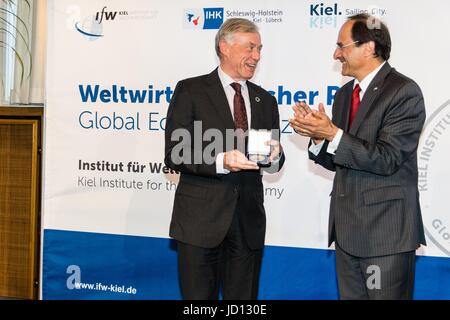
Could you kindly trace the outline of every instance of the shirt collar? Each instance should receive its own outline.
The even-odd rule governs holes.
[[[383,63],[371,72],[360,82],[356,79],[355,79],[353,87],[355,87],[358,82],[361,89],[361,91],[364,93],[367,89],[374,78],[379,71],[384,65],[386,62],[385,60]]]
[[[222,69],[220,65],[218,68],[218,75],[223,87],[225,87],[223,88],[232,87],[229,85],[235,82],[239,83],[243,89],[246,89],[247,87],[247,81],[245,80],[237,81],[233,80],[228,74],[226,74]]]

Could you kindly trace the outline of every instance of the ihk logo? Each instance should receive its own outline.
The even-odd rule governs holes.
[[[184,27],[187,29],[219,29],[223,22],[224,12],[224,8],[203,8],[203,14],[201,9],[192,9],[184,10]]]
[[[310,28],[319,28],[321,29],[325,27],[332,27],[336,28],[337,24],[337,16],[342,15],[342,12],[338,10],[338,4],[336,3],[330,6],[325,6],[323,2],[319,4],[311,4],[309,9],[310,17],[311,15],[310,22]]]

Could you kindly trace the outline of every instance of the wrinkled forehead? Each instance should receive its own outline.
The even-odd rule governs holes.
[[[260,45],[261,43],[261,38],[259,33],[255,32],[236,32],[232,35],[232,39],[235,41],[242,43],[249,43],[249,42],[256,45]]]

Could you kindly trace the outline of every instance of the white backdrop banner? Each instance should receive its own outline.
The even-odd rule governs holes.
[[[254,81],[273,94],[279,103],[283,145],[288,159],[281,173],[264,177],[267,220],[266,245],[326,249],[329,201],[333,174],[308,161],[307,148],[308,140],[293,133],[287,122],[293,113],[291,107],[296,101],[304,101],[315,107],[322,101],[330,115],[334,92],[348,80],[340,75],[340,63],[332,59],[339,28],[348,16],[362,12],[368,12],[381,18],[389,26],[393,44],[390,62],[397,70],[414,79],[423,89],[428,117],[419,149],[419,164],[421,200],[428,244],[418,252],[423,255],[450,257],[450,216],[447,212],[447,189],[450,173],[446,164],[449,154],[450,95],[447,88],[450,65],[447,61],[450,51],[450,44],[443,35],[450,29],[449,2],[440,0],[420,1],[248,1],[187,1],[51,0],[48,5],[48,42],[43,215],[44,242],[43,263],[44,296],[52,297],[55,290],[66,290],[69,297],[89,264],[102,268],[103,252],[92,252],[73,237],[82,233],[87,243],[95,244],[102,235],[167,238],[174,194],[179,175],[164,166],[164,131],[167,108],[177,82],[182,79],[211,72],[218,64],[214,48],[214,37],[222,22],[231,17],[248,18],[258,24],[264,46],[261,59]],[[118,284],[116,288],[132,291],[139,285],[131,280],[129,287]],[[114,269],[117,274],[137,268],[134,262],[134,267],[124,266]],[[55,245],[64,245],[68,250],[57,250]],[[125,256],[134,248],[127,246]],[[117,252],[126,249],[118,245]],[[80,255],[75,262],[74,252]]]

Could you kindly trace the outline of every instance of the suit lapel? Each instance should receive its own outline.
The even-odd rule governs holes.
[[[212,102],[213,107],[222,119],[225,125],[225,128],[234,128],[234,123],[230,108],[228,104],[228,101],[218,74],[217,68],[207,76],[207,81],[208,85],[205,89],[209,97]]]
[[[368,111],[372,107],[373,103],[380,94],[382,90],[381,89],[384,80],[391,70],[390,64],[386,63],[380,70],[372,81],[364,94],[363,98],[361,102],[354,120],[350,129],[348,133],[356,134]]]
[[[262,114],[262,113],[257,111],[260,106],[261,102],[261,98],[259,97],[254,89],[253,84],[248,81],[247,82],[247,86],[249,94],[250,103],[251,117],[251,121],[250,128],[259,129],[260,129],[261,124],[262,122],[260,118]]]

